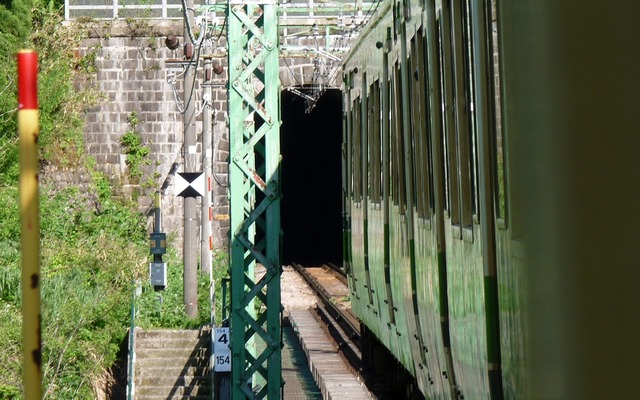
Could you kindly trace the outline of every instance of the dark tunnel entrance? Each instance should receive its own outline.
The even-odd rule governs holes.
[[[281,132],[282,178],[281,224],[284,233],[283,244],[283,265],[295,262],[305,265],[318,265],[322,263],[331,262],[342,265],[341,182],[342,95],[340,90],[334,89],[325,92],[310,113],[305,113],[306,103],[302,97],[287,91],[282,91]]]

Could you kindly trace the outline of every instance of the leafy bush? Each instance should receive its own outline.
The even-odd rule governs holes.
[[[0,321],[2,325],[0,327],[0,345],[2,349],[0,352],[0,399],[8,399],[21,398],[15,396],[16,389],[21,394],[22,361],[21,356],[21,319],[22,317],[20,308],[14,304],[0,301]]]
[[[149,148],[143,145],[140,134],[136,130],[136,128],[139,123],[137,113],[133,112],[128,117],[128,122],[132,128],[120,138],[120,143],[126,155],[126,160],[125,162],[128,168],[128,172],[131,183],[138,184],[143,173],[142,166],[150,164],[150,160],[147,158],[149,154]]]
[[[191,329],[210,324],[211,304],[209,299],[210,293],[210,281],[209,276],[198,274],[198,317],[194,319],[188,317],[185,311],[183,289],[183,265],[174,251],[170,251],[167,263],[167,287],[162,292],[155,292],[147,279],[142,283],[143,293],[137,301],[138,314],[136,324],[144,329],[155,328],[176,328]],[[227,274],[226,254],[222,252],[214,257],[213,276],[215,286],[216,304],[221,304],[221,278]],[[216,310],[216,320],[219,325],[221,305]]]
[[[76,188],[69,188],[55,196],[42,198],[42,210],[47,210],[42,215],[42,274],[43,371],[47,396],[51,398],[91,398],[95,396],[92,385],[114,361],[120,344],[124,338],[129,319],[129,308],[132,277],[139,277],[145,272],[144,267],[147,256],[146,235],[144,220],[131,204],[122,204],[112,200],[104,200],[101,214],[95,213],[82,204]]]
[[[146,231],[143,216],[130,204],[123,204],[111,199],[103,199],[100,214],[86,207],[76,188],[70,187],[53,196],[41,195],[41,245],[43,352],[43,373],[47,399],[95,398],[93,385],[113,363],[128,326],[131,280],[144,274],[147,255]],[[7,186],[0,196],[0,217],[6,217],[0,233],[2,240],[0,279],[0,345],[3,349],[0,358],[0,385],[10,385],[20,381],[20,307],[21,303],[19,258],[18,247],[16,189]]]
[[[113,364],[128,327],[133,278],[148,282],[148,247],[144,216],[139,213],[135,204],[116,199],[112,194],[118,191],[101,172],[92,171],[92,187],[56,188],[50,192],[41,187],[40,205],[41,215],[42,326],[44,399],[95,399],[109,367]],[[0,222],[0,373],[0,399],[20,398],[22,390],[21,333],[21,287],[19,199],[17,186],[18,166],[16,111],[15,52],[28,44],[39,52],[40,134],[41,163],[92,170],[91,159],[84,154],[81,111],[101,97],[93,90],[78,92],[73,84],[77,74],[92,73],[92,52],[78,60],[70,49],[78,48],[81,31],[61,24],[62,16],[54,11],[62,2],[58,0],[47,2],[24,0],[0,3],[0,62],[5,68],[0,73]],[[144,326],[194,327],[209,323],[209,277],[201,277],[199,284],[199,317],[193,320],[186,318],[182,298],[182,271],[175,252],[169,259],[169,287],[164,293],[162,307],[157,302],[156,293],[145,283],[146,290],[139,300],[139,323]],[[146,157],[144,146],[131,135],[122,142],[128,150],[129,171],[137,169],[129,161]],[[221,275],[226,273],[226,263],[221,260],[216,271]],[[133,114],[130,123],[134,134],[136,121]]]
[[[129,310],[132,279],[146,275],[147,243],[144,217],[138,212],[135,204],[122,202],[113,198],[111,184],[102,173],[94,172],[92,188],[69,187],[49,192],[41,186],[41,274],[44,399],[94,399],[108,369],[113,363],[129,324]],[[99,99],[97,92],[90,90],[78,92],[72,83],[82,71],[73,69],[75,65],[89,65],[91,60],[76,59],[71,49],[77,48],[82,32],[71,26],[63,26],[61,14],[51,11],[58,2],[47,4],[25,0],[0,3],[0,61],[4,68],[0,73],[0,218],[0,371],[0,399],[20,398],[22,390],[20,224],[19,220],[16,78],[15,52],[22,47],[34,47],[39,55],[40,149],[41,163],[92,169],[84,152],[81,111]]]
[[[63,26],[63,14],[56,12],[51,12],[44,5],[33,9],[32,15],[33,27],[30,39],[33,47],[38,51],[39,69],[47,72],[39,74],[38,90],[40,113],[40,136],[39,141],[42,156],[49,163],[61,166],[79,166],[85,162],[82,131],[83,123],[81,112],[87,107],[97,103],[104,96],[89,84],[82,85],[86,89],[79,90],[73,85],[75,78],[92,81],[94,70],[73,69],[77,65],[89,62],[96,55],[91,52],[78,59],[71,49],[77,49],[85,32],[74,25]]]
[[[25,1],[0,2],[0,63],[3,67],[0,73],[0,181],[17,180],[17,159],[18,155],[17,142],[17,127],[15,115],[17,108],[17,101],[16,97],[17,85],[15,77],[17,69],[15,59],[16,52],[27,44],[31,25],[30,3]]]
[[[14,386],[12,386],[0,384],[0,399],[3,400],[17,400],[21,399],[21,393],[19,389]]]

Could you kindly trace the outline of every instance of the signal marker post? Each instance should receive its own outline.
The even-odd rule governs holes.
[[[38,173],[39,169],[38,152],[39,123],[37,89],[37,74],[38,62],[37,53],[30,50],[22,50],[17,54],[18,70],[18,98],[19,160],[20,168],[19,179],[21,226],[22,274],[23,340],[23,361],[24,365],[23,376],[24,396],[26,400],[39,400],[42,396],[41,310],[40,277],[40,238]]]

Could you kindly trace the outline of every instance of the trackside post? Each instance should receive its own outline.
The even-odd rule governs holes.
[[[40,238],[38,176],[39,165],[38,155],[39,119],[38,113],[37,82],[38,54],[31,50],[22,50],[17,54],[18,72],[18,104],[19,158],[19,180],[21,227],[22,272],[23,344],[23,361],[24,365],[23,376],[24,398],[28,400],[42,399],[41,311],[40,278]]]

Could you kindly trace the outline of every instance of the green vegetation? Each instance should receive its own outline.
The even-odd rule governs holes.
[[[83,108],[95,104],[101,94],[92,88],[96,52],[80,57],[73,52],[82,36],[81,29],[61,25],[61,1],[14,0],[0,3],[0,64],[4,67],[0,74],[0,222],[0,364],[0,399],[20,399],[22,394],[21,329],[21,279],[18,175],[16,73],[15,54],[22,47],[36,48],[39,55],[40,139],[41,165],[91,172],[92,180],[84,186],[40,187],[42,290],[43,389],[45,399],[96,399],[107,385],[109,369],[114,363],[129,328],[131,297],[134,279],[142,281],[145,290],[139,300],[139,322],[141,326],[193,327],[209,322],[208,291],[207,278],[199,285],[201,316],[196,320],[186,319],[182,304],[182,270],[175,254],[169,257],[169,287],[164,293],[162,306],[158,305],[156,294],[148,285],[148,241],[144,216],[137,211],[137,205],[112,194],[120,191],[101,173],[94,170],[93,161],[84,154],[81,113]],[[123,140],[130,171],[136,171],[146,157],[144,146],[132,139]],[[82,80],[88,89],[79,90],[74,87],[74,80]],[[132,115],[130,122],[135,133],[135,121]]]
[[[139,184],[143,173],[142,166],[151,164],[148,158],[149,152],[149,148],[143,145],[140,134],[136,131],[139,121],[137,113],[134,111],[129,115],[127,119],[131,129],[124,134],[120,139],[120,143],[126,155],[126,160],[125,162],[128,168],[128,172],[130,183],[135,184]]]
[[[168,286],[161,292],[154,292],[148,280],[143,281],[143,293],[137,301],[138,312],[136,321],[136,325],[146,329],[154,327],[173,328],[196,328],[210,323],[210,308],[209,295],[210,282],[208,276],[198,275],[198,318],[190,319],[184,311],[183,288],[183,265],[173,249],[165,260],[168,264],[167,273]],[[221,291],[220,286],[222,277],[226,275],[227,259],[226,252],[220,252],[213,260],[214,281],[216,285],[216,304],[221,304]],[[219,325],[221,321],[221,305],[216,310],[216,324]]]
[[[106,380],[106,371],[113,363],[128,326],[131,285],[131,277],[142,276],[147,256],[146,237],[143,218],[131,204],[125,204],[112,200],[104,190],[99,198],[99,209],[88,206],[87,199],[76,187],[69,187],[52,196],[41,194],[43,367],[45,398],[59,399],[78,398],[95,399],[96,383]],[[0,232],[0,256],[2,267],[0,271],[0,343],[3,347],[0,357],[0,383],[6,390],[21,389],[20,319],[21,314],[18,191],[14,185],[4,185],[0,197],[0,218],[5,221]]]

